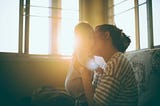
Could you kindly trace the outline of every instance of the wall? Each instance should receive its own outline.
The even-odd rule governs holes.
[[[88,21],[91,25],[95,27],[97,25],[105,23],[105,17],[106,19],[105,14],[106,14],[105,10],[106,0],[80,0],[80,20],[83,21]]]
[[[49,85],[54,86],[58,88],[64,88],[64,83],[65,79],[69,66],[70,60],[66,59],[59,59],[47,60],[43,59],[39,60],[34,59],[30,60],[24,60],[26,61],[19,59],[21,60],[14,60],[4,61],[0,61],[0,98],[1,102],[0,104],[6,104],[8,100],[9,102],[9,104],[15,103],[24,97],[29,96],[32,94],[33,90],[45,85]]]

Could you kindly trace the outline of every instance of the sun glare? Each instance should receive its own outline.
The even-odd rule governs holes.
[[[72,55],[74,46],[74,31],[73,33],[75,25],[78,23],[79,19],[79,13],[78,15],[79,10],[77,9],[79,9],[79,5],[78,0],[70,0],[70,2],[69,2],[66,0],[62,0],[62,14],[61,29],[59,33],[58,44],[58,50],[59,54],[64,55]],[[70,3],[75,4],[71,6]]]

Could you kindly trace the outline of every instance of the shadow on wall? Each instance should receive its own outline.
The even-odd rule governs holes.
[[[59,60],[57,61],[14,61],[16,62],[10,61],[0,62],[0,98],[1,102],[0,105],[0,106],[4,106],[2,104],[8,105],[11,106],[8,104],[16,104],[21,98],[26,97],[31,95],[33,91],[34,90],[42,86],[48,85],[53,86],[57,88],[64,88],[64,83],[65,79],[69,66],[70,60]]]

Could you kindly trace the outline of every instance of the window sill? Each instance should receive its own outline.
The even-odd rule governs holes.
[[[68,56],[58,55],[36,55],[26,54],[12,53],[4,53],[0,52],[0,62],[11,61],[9,62],[24,61],[32,61],[36,62],[37,60],[37,62],[44,61],[42,62],[47,61],[52,61],[50,62],[55,61],[53,62],[58,61],[63,61],[61,60],[66,61],[67,61],[71,60],[72,56]]]

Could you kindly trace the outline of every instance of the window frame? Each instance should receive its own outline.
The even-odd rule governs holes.
[[[29,22],[30,4],[30,0],[19,0],[19,31],[18,47],[18,53],[4,52],[0,52],[0,56],[1,60],[0,61],[5,59],[10,60],[12,61],[13,59],[18,60],[16,59],[18,56],[18,59],[22,59],[26,58],[30,60],[35,59],[48,60],[50,57],[51,59],[58,58],[69,58],[73,57],[71,56],[62,55],[58,54],[58,40],[57,32],[52,32],[52,38],[54,38],[54,41],[52,41],[51,54],[45,55],[33,54],[29,54]],[[147,17],[147,21],[148,39],[148,48],[144,48],[147,49],[159,48],[160,46],[160,45],[158,45],[154,46],[154,41],[153,36],[154,38],[153,29],[153,25],[152,4],[152,0],[146,0],[146,5]],[[135,18],[135,29],[136,35],[135,33],[136,39],[136,50],[134,50],[132,51],[141,50],[140,45],[139,22],[139,8],[140,4],[138,4],[138,1],[140,0],[134,0]],[[79,8],[79,20],[83,19],[82,18],[81,14],[81,10]],[[113,10],[110,8],[114,8],[114,5],[112,5],[112,6],[108,8],[108,10]],[[114,13],[113,16],[109,16],[108,19],[108,20],[112,18],[110,17],[113,17],[112,19],[114,19]],[[79,4],[81,8],[81,0],[79,0]],[[23,32],[24,26],[26,27],[25,32]],[[26,8],[24,8],[24,3],[26,3]],[[7,58],[13,56],[15,58]],[[107,18],[107,13],[103,16],[106,16]],[[24,17],[24,13],[25,15],[26,13],[26,17]],[[122,2],[126,1],[127,0],[123,0]],[[25,40],[22,39],[25,37]],[[106,22],[108,22],[107,19]],[[108,5],[107,3],[106,5]],[[25,10],[25,13],[24,12]],[[106,11],[107,9],[105,11]]]
[[[139,14],[139,6],[144,5],[142,4],[146,3],[146,7],[147,17],[146,16],[147,20],[147,30],[148,32],[147,31],[148,37],[148,47],[143,49],[152,49],[160,46],[154,46],[154,41],[153,36],[154,38],[153,29],[153,21],[152,17],[153,19],[152,8],[152,0],[145,0],[147,1],[141,4],[138,4],[138,1],[140,0],[134,0],[134,8],[133,6],[135,13],[135,39],[136,39],[135,43],[136,49],[131,51],[142,50],[143,50],[140,46],[140,29]],[[119,3],[118,4],[118,5],[122,3],[127,1],[128,0],[124,0]],[[113,10],[115,5],[111,6],[113,7],[109,7],[112,8],[113,8]],[[114,17],[116,15],[113,15],[113,19]],[[126,11],[128,11],[127,9]]]
[[[64,56],[68,56],[67,54],[63,54],[59,53],[59,47],[58,49],[59,45],[58,46],[59,42],[58,43],[59,36],[59,32],[57,31],[62,30],[58,28],[62,26],[60,25],[63,23],[60,23],[64,20],[60,20],[64,17],[61,17],[62,13],[61,12],[63,11],[63,7],[62,9],[61,6],[62,0],[57,0],[57,4],[56,2],[57,7],[53,7],[54,2],[52,0],[51,5],[52,6],[48,8],[52,9],[56,9],[58,13],[55,14],[59,14],[60,14],[60,18],[59,15],[58,16],[56,15],[55,17],[53,11],[51,12],[52,16],[50,17],[52,22],[52,26],[51,27],[53,30],[54,27],[54,31],[52,30],[51,30],[51,34],[50,38],[51,36],[50,47],[50,53],[49,51],[48,55],[60,55],[66,57]],[[21,49],[22,50],[24,49],[24,54],[28,54],[29,55],[33,53],[29,53],[29,39],[30,33],[29,35],[30,29],[29,31],[30,27],[30,9],[31,5],[30,4],[30,0],[25,0],[26,4],[25,13],[25,31],[24,33],[26,34],[22,35],[24,34],[19,35],[21,36],[20,39],[21,37],[20,41],[22,41],[23,37],[24,36],[25,40],[24,42],[24,47],[22,45],[23,43],[19,42]],[[21,10],[25,8],[22,8],[24,7],[24,3],[23,6],[21,6]],[[22,5],[22,3],[19,4]],[[81,18],[77,19],[80,20],[80,19]],[[20,29],[21,30],[24,28]],[[38,55],[40,54],[35,54]],[[73,11],[72,9],[71,11]],[[80,14],[80,12],[78,13]],[[22,15],[21,13],[20,15]],[[80,17],[80,15],[78,16]],[[23,22],[22,20],[21,22]]]
[[[69,55],[64,55],[58,54],[58,36],[57,31],[52,31],[52,35],[50,36],[54,39],[51,42],[51,53],[49,54],[30,54],[29,51],[29,37],[30,19],[30,0],[19,0],[19,23],[18,42],[18,49],[17,53],[7,52],[0,52],[0,62],[11,61],[42,61],[46,61],[63,60],[69,60],[73,57]],[[53,27],[55,27],[56,28],[59,23],[55,22],[57,23],[52,26]],[[55,21],[53,16],[52,22],[54,19],[54,23]],[[61,2],[59,1],[58,1],[59,3]],[[25,27],[25,31],[24,29]]]

